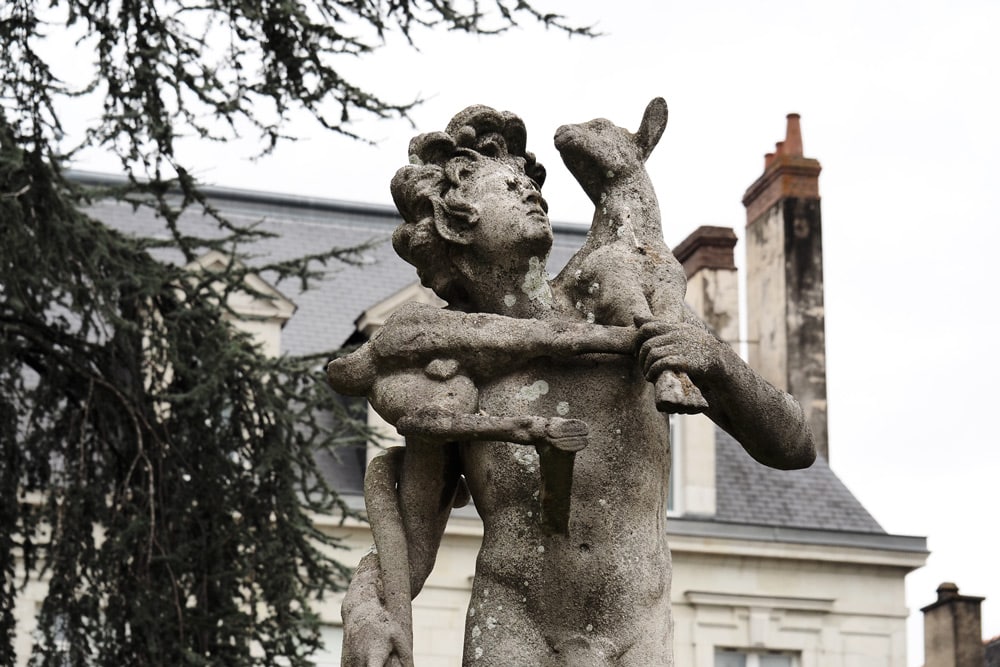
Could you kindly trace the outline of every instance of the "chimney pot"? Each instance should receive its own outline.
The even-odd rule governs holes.
[[[959,589],[955,583],[951,582],[943,582],[937,589],[938,601],[942,601],[958,597]]]
[[[784,150],[786,155],[797,157],[804,156],[799,113],[791,113],[787,115],[786,137],[784,143]]]

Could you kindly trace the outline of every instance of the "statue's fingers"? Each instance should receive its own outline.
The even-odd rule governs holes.
[[[644,368],[648,362],[648,358],[652,351],[658,347],[662,347],[665,342],[662,334],[646,340],[640,347],[637,355],[637,359],[640,366]]]
[[[675,347],[678,339],[678,334],[672,330],[659,334],[645,341],[640,348],[637,357],[640,367],[645,367],[649,362],[649,356],[654,349],[665,347]]]
[[[636,317],[635,321],[639,329],[638,336],[640,340],[646,339],[655,336],[664,334],[676,327],[676,324],[667,322],[663,320],[651,319]],[[642,320],[642,324],[638,323]]]
[[[665,371],[685,371],[680,362],[680,358],[676,355],[667,355],[656,360],[645,370],[644,375],[648,382],[653,382]]]
[[[652,340],[645,341],[639,349],[637,356],[637,360],[639,367],[645,369],[647,359],[655,344]]]

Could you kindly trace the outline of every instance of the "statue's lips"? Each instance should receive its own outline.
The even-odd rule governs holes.
[[[532,219],[536,219],[541,221],[548,222],[548,217],[546,212],[540,207],[538,207],[527,212],[526,216]]]

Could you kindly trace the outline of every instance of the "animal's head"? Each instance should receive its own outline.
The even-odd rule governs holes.
[[[609,185],[622,180],[644,169],[644,163],[661,138],[667,123],[668,112],[666,102],[661,98],[655,98],[647,106],[638,130],[634,133],[617,126],[605,119],[596,119],[585,123],[561,126],[555,133],[555,144],[565,164],[591,199],[596,205],[602,191]]]

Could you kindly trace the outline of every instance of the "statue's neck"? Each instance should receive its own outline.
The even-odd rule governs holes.
[[[552,310],[552,298],[545,267],[546,256],[524,259],[511,264],[503,262],[477,262],[470,260],[463,272],[467,277],[464,301],[453,305],[468,312],[485,312],[525,319],[543,318]]]

